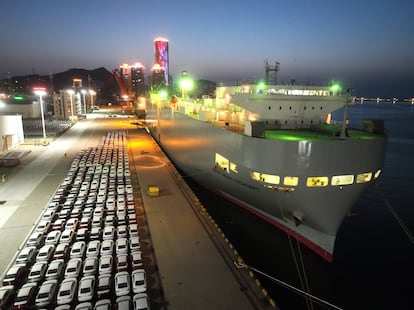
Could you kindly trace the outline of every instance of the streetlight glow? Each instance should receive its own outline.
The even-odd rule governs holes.
[[[83,89],[82,88],[81,92],[83,95],[83,99],[84,113],[87,114],[86,109],[86,93],[87,91]]]
[[[34,88],[33,89],[34,93],[39,96],[40,102],[41,117],[42,125],[43,139],[45,142],[46,138],[46,134],[45,123],[43,107],[43,102],[42,97],[47,94],[44,87],[36,87]]]

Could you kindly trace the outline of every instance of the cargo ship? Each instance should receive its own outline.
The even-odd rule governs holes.
[[[151,100],[147,106],[146,127],[175,165],[188,177],[276,226],[308,247],[327,261],[332,262],[335,240],[338,229],[355,203],[367,189],[375,183],[381,174],[384,161],[387,137],[381,120],[367,119],[357,128],[349,128],[347,120],[347,111],[352,102],[349,90],[343,90],[335,84],[325,86],[277,85],[240,83],[239,85],[217,85],[215,98],[168,100]],[[342,120],[335,122],[331,120],[331,113],[339,109],[344,111]]]

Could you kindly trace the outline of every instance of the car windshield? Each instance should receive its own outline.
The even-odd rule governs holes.
[[[65,296],[70,295],[70,290],[65,290],[60,292],[60,296]]]
[[[48,292],[44,293],[41,293],[37,296],[40,298],[46,298],[50,295],[49,294]]]
[[[86,293],[90,292],[90,288],[82,288],[81,291],[81,293]]]
[[[127,283],[125,282],[119,284],[119,288],[123,288],[127,287]]]

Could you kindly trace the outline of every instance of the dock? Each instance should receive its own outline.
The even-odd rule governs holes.
[[[0,256],[0,274],[4,275],[5,271],[12,265],[17,254],[25,244],[27,237],[36,225],[58,185],[62,181],[71,162],[71,158],[80,151],[90,147],[96,147],[107,132],[111,130],[127,130],[129,164],[133,189],[143,262],[147,277],[147,293],[150,298],[152,309],[242,309],[278,309],[277,304],[262,286],[253,273],[247,268],[240,268],[243,264],[243,260],[235,249],[164,153],[144,128],[128,122],[101,119],[81,121],[60,137],[50,142],[47,146],[25,145],[15,148],[12,152],[25,152],[19,166],[8,170],[8,179],[1,183],[0,194],[2,219],[0,223],[0,240],[9,251],[3,251]]]

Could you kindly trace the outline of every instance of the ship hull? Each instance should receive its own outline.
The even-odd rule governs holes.
[[[300,141],[272,140],[245,136],[192,118],[168,108],[149,109],[148,118],[155,120],[147,126],[153,136],[175,164],[187,176],[209,189],[236,203],[281,229],[298,240],[328,261],[332,261],[336,233],[347,214],[358,199],[374,181],[342,186],[307,187],[305,179],[310,176],[330,176],[346,174],[356,174],[380,170],[384,162],[385,144],[385,136],[367,140],[347,139]],[[298,184],[292,188],[286,187],[269,186],[252,178],[254,170],[284,176],[297,176],[299,180]],[[224,170],[217,166],[215,154],[220,154],[237,165],[236,171]]]

